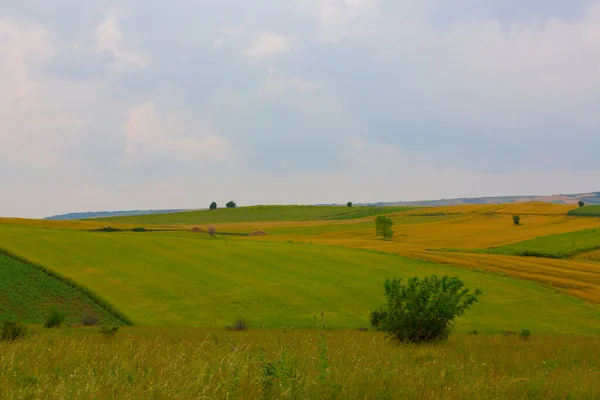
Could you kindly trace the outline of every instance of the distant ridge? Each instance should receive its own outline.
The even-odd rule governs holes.
[[[56,215],[45,218],[47,220],[73,220],[91,218],[118,217],[116,216],[131,216],[151,214],[163,214],[179,212],[184,211],[190,211],[192,210],[180,209],[170,209],[168,210],[137,210],[115,211],[84,212],[76,213],[71,213]]]

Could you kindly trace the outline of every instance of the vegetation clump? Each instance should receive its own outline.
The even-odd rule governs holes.
[[[473,304],[477,302],[482,294],[481,290],[470,291],[459,277],[439,276],[434,275],[422,279],[415,277],[409,279],[406,285],[402,285],[402,279],[385,279],[384,290],[387,303],[383,306],[371,312],[370,317],[371,324],[377,329],[387,332],[390,336],[399,342],[421,343],[445,340],[449,335],[454,327],[454,320],[465,313]]]
[[[585,205],[585,203],[581,200],[578,202],[578,206],[581,208],[583,208]]]
[[[56,307],[52,307],[50,310],[45,322],[44,325],[47,328],[60,327],[64,323],[67,316],[66,312]]]
[[[249,325],[246,319],[240,317],[235,320],[233,324],[226,327],[227,330],[234,331],[244,331],[248,329],[249,329]]]
[[[522,329],[519,335],[520,338],[526,341],[527,340],[529,339],[531,335],[531,331],[528,329]]]
[[[27,328],[23,325],[18,322],[12,320],[0,321],[0,341],[14,341],[23,338],[27,335]]]
[[[133,232],[146,232],[149,230],[143,227],[136,227],[130,230]]]
[[[105,326],[103,325],[100,329],[98,333],[106,337],[111,337],[115,335],[118,331],[119,330],[119,326]]]
[[[95,229],[92,231],[99,232],[120,232],[124,230],[117,228],[116,228],[109,226],[107,227],[103,227],[96,229]]]
[[[216,210],[217,208],[217,203],[213,201],[210,205],[209,208],[211,210]]]
[[[393,221],[389,217],[381,215],[377,217],[375,221],[376,229],[376,236],[382,236],[384,240],[388,240],[392,238],[394,233],[392,229]]]
[[[231,201],[230,200],[227,204],[226,202],[226,207],[229,208],[236,208],[237,206],[235,202]]]
[[[520,216],[516,215],[515,215],[511,218],[513,219],[513,223],[516,225],[520,225]]]
[[[351,208],[353,205],[353,203],[352,202],[348,202],[347,205],[347,207]]]
[[[83,326],[93,326],[99,323],[99,319],[98,315],[90,313],[85,313],[82,317],[81,323],[82,321]]]

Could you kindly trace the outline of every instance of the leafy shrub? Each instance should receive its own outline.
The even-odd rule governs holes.
[[[61,310],[56,307],[52,307],[50,310],[45,322],[44,325],[46,328],[59,327],[63,324],[65,320],[67,315],[65,311]]]
[[[515,215],[511,218],[513,219],[513,223],[516,225],[520,225],[520,216],[516,215]]]
[[[231,326],[227,326],[226,328],[227,330],[238,331],[244,331],[250,328],[247,322],[244,318],[237,318]]]
[[[209,228],[208,226],[208,232],[211,237],[214,237],[216,234],[216,228],[214,226],[210,226]]]
[[[111,337],[115,335],[118,331],[119,330],[119,326],[111,326],[113,327],[106,326],[102,326],[99,331],[98,333],[106,337]]]
[[[23,325],[15,321],[7,320],[9,321],[4,321],[0,322],[0,341],[14,341],[23,338],[27,335],[27,328]]]
[[[92,314],[88,313],[82,316],[82,324],[85,326],[93,326],[99,323],[99,318],[96,314]]]
[[[217,203],[213,201],[210,205],[209,208],[211,210],[216,210],[217,208]]]
[[[371,322],[375,328],[386,332],[392,337],[400,342],[410,342],[414,343],[439,341],[447,338],[453,329],[455,318],[464,314],[473,304],[477,302],[483,293],[478,289],[473,292],[464,286],[464,282],[460,278],[444,276],[440,278],[435,275],[421,279],[416,277],[408,279],[407,285],[403,285],[401,279],[385,279],[384,288],[387,304],[370,313]]]
[[[133,232],[147,232],[148,230],[146,228],[142,227],[136,227],[130,230]]]
[[[528,329],[522,329],[519,335],[520,338],[524,340],[528,340],[529,339],[531,335],[531,331]]]
[[[389,217],[385,216],[378,216],[375,221],[376,229],[376,236],[382,236],[384,240],[390,240],[393,236],[393,229],[392,231],[393,221]]]
[[[236,208],[236,206],[237,206],[235,202],[231,201],[230,200],[227,204],[226,202],[226,207],[229,208]]]

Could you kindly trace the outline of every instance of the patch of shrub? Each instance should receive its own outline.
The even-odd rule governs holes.
[[[95,229],[92,231],[99,232],[120,232],[124,230],[118,228],[114,228],[109,226],[107,227],[103,227],[96,229]]]
[[[522,329],[519,335],[520,338],[524,340],[528,340],[529,339],[531,335],[531,331],[528,329]]]
[[[370,313],[371,322],[376,329],[384,331],[391,337],[399,342],[406,342],[415,343],[440,341],[446,339],[454,328],[454,322],[455,318],[464,314],[473,304],[477,302],[482,294],[481,290],[470,291],[459,277],[438,276],[434,275],[422,279],[417,277],[409,279],[406,285],[402,285],[402,279],[385,279],[384,288],[387,304]]]
[[[27,328],[23,325],[15,321],[9,320],[0,322],[0,341],[13,341],[24,338],[27,334]]]
[[[89,313],[87,313],[82,316],[82,324],[85,326],[93,326],[98,324],[99,320],[99,319],[98,315]]]
[[[581,208],[585,206],[585,204],[581,199],[578,203],[578,206]]]
[[[513,223],[516,225],[520,225],[520,216],[516,215],[515,215],[511,218],[513,219]]]
[[[210,226],[209,228],[208,226],[208,232],[210,236],[210,237],[214,237],[216,234],[216,228],[214,226]]]
[[[227,330],[236,331],[244,331],[248,329],[249,329],[249,325],[245,319],[240,317],[241,318],[236,319],[232,325],[226,327]]]
[[[354,205],[353,204],[352,202],[348,202],[347,205],[348,208],[350,208]]]
[[[102,326],[99,331],[98,333],[106,337],[111,337],[115,335],[118,331],[119,330],[119,326]]]
[[[233,201],[228,201],[230,202],[226,203],[226,207],[229,208],[236,208],[237,206],[235,202]]]
[[[148,230],[146,228],[142,227],[136,227],[130,230],[133,232],[147,232]]]
[[[45,322],[44,325],[47,328],[60,327],[64,322],[66,318],[67,314],[66,312],[56,307],[52,307],[50,310]]]

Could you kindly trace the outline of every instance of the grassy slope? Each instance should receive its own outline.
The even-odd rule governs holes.
[[[410,210],[410,207],[364,207],[356,206],[351,208],[338,206],[253,206],[251,207],[240,207],[231,209],[223,208],[215,210],[207,210],[155,215],[146,215],[97,219],[96,221],[135,224],[211,224],[237,222],[280,221],[334,220],[356,219],[376,215]]]
[[[590,205],[592,206],[587,206],[580,208],[574,209],[569,211],[568,214],[574,216],[581,216],[600,217],[600,205]]]
[[[101,321],[110,324],[121,324],[121,321],[96,303],[85,293],[46,273],[37,267],[14,258],[0,252],[0,319],[15,319],[27,323],[42,323],[49,310],[53,305],[59,307],[68,313],[67,322],[81,322],[81,318],[85,313],[98,315]]]
[[[485,293],[484,300],[460,320],[459,329],[489,332],[526,327],[542,332],[600,333],[599,308],[540,286],[504,277],[478,273],[390,255],[344,248],[226,239],[211,240],[202,235],[187,233],[102,233],[0,226],[0,240],[9,249],[53,269],[102,295],[138,323],[147,325],[223,327],[238,316],[245,316],[254,323],[274,327],[285,325],[314,326],[313,315],[323,311],[330,326],[337,328],[354,328],[368,325],[367,313],[382,301],[381,284],[386,277],[422,276],[434,273],[460,275],[472,287],[481,287]]]

